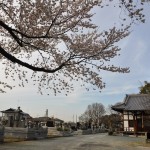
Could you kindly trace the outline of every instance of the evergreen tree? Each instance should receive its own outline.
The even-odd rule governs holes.
[[[150,94],[150,82],[144,81],[144,86],[143,84],[140,88],[139,86],[140,92],[140,94]]]

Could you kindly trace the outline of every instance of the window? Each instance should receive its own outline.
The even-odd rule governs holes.
[[[134,120],[130,120],[128,121],[129,123],[129,127],[134,127]]]

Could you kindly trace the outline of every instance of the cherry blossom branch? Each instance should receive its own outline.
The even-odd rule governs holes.
[[[34,71],[43,72],[49,73],[53,73],[61,69],[68,64],[65,64],[71,59],[69,58],[59,66],[57,68],[53,69],[49,70],[51,69],[46,69],[42,67],[40,68],[41,67],[36,67],[29,64],[20,60],[8,53],[1,47],[0,48],[0,54],[1,54],[6,58],[14,63],[16,63],[20,65],[25,67]]]

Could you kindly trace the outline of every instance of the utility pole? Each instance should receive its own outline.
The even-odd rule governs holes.
[[[77,122],[77,114],[76,116],[76,124]]]

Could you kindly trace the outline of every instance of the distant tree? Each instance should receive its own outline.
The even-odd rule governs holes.
[[[120,7],[122,12],[126,14],[122,20],[125,25],[120,28],[113,27],[106,31],[99,32],[97,25],[92,23],[92,18],[94,14],[92,12],[93,7],[99,6],[101,9],[113,2],[113,0],[35,0],[2,0],[0,3],[0,59],[1,63],[4,67],[6,78],[10,77],[15,81],[19,79],[19,86],[24,86],[24,83],[28,83],[27,73],[29,69],[33,71],[31,78],[38,83],[38,90],[42,93],[42,88],[46,86],[47,89],[52,89],[55,94],[64,91],[67,93],[74,89],[73,81],[83,80],[81,86],[86,86],[85,83],[89,83],[94,86],[95,86],[100,90],[105,86],[99,74],[100,70],[105,70],[115,72],[128,73],[130,69],[117,67],[111,65],[106,65],[111,59],[118,55],[119,48],[116,43],[122,39],[129,35],[129,28],[133,22],[137,21],[144,22],[144,16],[142,13],[142,9],[137,5],[137,1],[129,0],[119,0],[114,4],[118,6],[116,9]],[[0,82],[4,89],[6,87],[13,88],[4,82]],[[128,16],[131,20],[130,24],[126,26]],[[139,3],[141,7],[143,3]],[[1,92],[5,91],[1,88]]]
[[[84,112],[84,113],[79,116],[79,121],[84,123],[85,122],[89,122],[89,118],[90,119],[88,115]]]
[[[111,109],[112,105],[108,105],[108,107],[106,109],[106,115],[102,116],[101,121],[102,119],[102,124],[107,128],[112,130],[116,128],[121,128],[122,124],[122,118],[120,114],[120,113],[117,112],[113,110],[112,111],[112,107]],[[118,104],[120,103],[115,103]]]
[[[102,119],[102,124],[107,128],[112,130],[117,129],[123,128],[122,127],[122,118],[120,114],[119,113],[115,113],[113,114],[109,114],[102,116],[101,121]]]
[[[80,121],[85,122],[91,125],[92,124],[96,126],[99,126],[101,123],[101,119],[102,117],[105,113],[105,108],[103,104],[99,103],[94,103],[90,105],[89,104],[86,110],[79,118]]]
[[[150,82],[144,81],[144,86],[143,84],[140,88],[139,86],[140,92],[140,94],[150,94]]]

